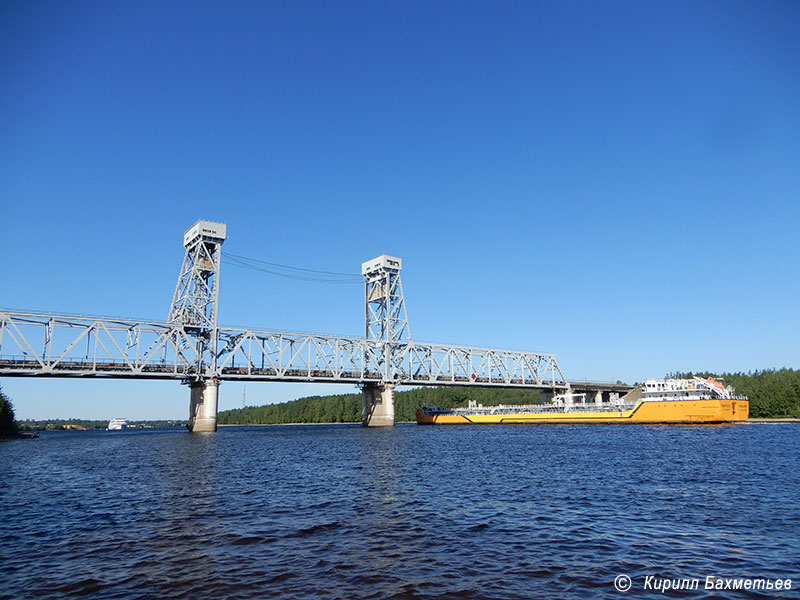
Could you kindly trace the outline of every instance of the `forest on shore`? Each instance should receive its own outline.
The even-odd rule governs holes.
[[[271,424],[294,423],[344,423],[361,421],[361,393],[306,397],[284,403],[253,406],[219,412],[218,424]],[[500,389],[469,387],[434,387],[413,389],[395,392],[395,417],[398,422],[415,420],[416,409],[425,404],[434,404],[442,408],[466,407],[470,399],[486,406],[501,404],[512,405],[540,403],[540,390]]]
[[[306,397],[287,402],[222,411],[218,416],[218,423],[224,425],[303,423],[338,423],[361,422],[361,393]],[[750,398],[750,418],[800,418],[800,370],[784,368],[743,373],[674,373],[667,376],[672,378],[706,377],[711,376],[735,388],[737,393]],[[501,404],[509,405],[534,404],[541,402],[539,390],[481,388],[465,387],[433,387],[412,389],[395,393],[395,415],[397,422],[414,421],[416,409],[425,404],[433,404],[441,408],[466,407],[470,399],[486,406]]]
[[[10,399],[6,396],[0,386],[0,438],[16,436],[18,432],[14,416],[13,406]]]
[[[47,419],[39,420],[29,419],[16,421],[16,425],[20,431],[68,430],[103,430],[107,429],[109,421],[105,420],[84,419],[76,418],[70,418],[66,419]],[[186,427],[187,420],[165,420],[128,420],[127,429]]]

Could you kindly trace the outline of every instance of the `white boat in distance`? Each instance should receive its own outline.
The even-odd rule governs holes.
[[[122,430],[128,428],[128,423],[127,419],[121,418],[115,418],[110,421],[108,425],[107,430],[111,431],[114,430]]]

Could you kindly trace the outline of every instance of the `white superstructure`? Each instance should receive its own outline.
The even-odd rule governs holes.
[[[110,421],[108,425],[107,430],[111,431],[112,430],[119,430],[126,429],[128,425],[128,421],[123,418],[115,418]]]
[[[201,238],[218,241],[220,243],[226,239],[226,224],[215,222],[199,220],[184,233],[184,247],[188,247]]]
[[[740,398],[733,395],[735,391],[733,387],[727,386],[711,377],[704,379],[700,377],[694,377],[690,379],[649,379],[645,381],[641,400],[648,401],[699,400],[710,399],[729,399]]]

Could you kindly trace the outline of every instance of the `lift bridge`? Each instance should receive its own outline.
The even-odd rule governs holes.
[[[190,387],[190,431],[216,431],[219,384],[222,380],[349,383],[362,387],[362,423],[366,426],[394,425],[394,390],[397,385],[440,386],[445,385],[538,388],[557,392],[571,388],[553,355],[547,354],[413,342],[410,335],[400,275],[402,259],[385,254],[363,263],[365,323],[365,338],[219,327],[218,304],[222,244],[226,238],[226,224],[198,220],[184,235],[184,258],[166,322],[5,310],[0,308],[0,376],[47,377],[93,377],[147,379],[178,379]]]

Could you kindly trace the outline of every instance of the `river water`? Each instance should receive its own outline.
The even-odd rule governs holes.
[[[668,598],[754,598],[797,597],[800,586],[800,425],[707,426],[399,426],[392,429],[363,429],[358,426],[227,427],[214,434],[193,435],[179,430],[43,433],[40,439],[0,443],[0,598],[242,598],[440,599],[623,598],[612,583],[619,574],[632,578],[630,597],[664,597],[652,587],[659,578],[699,578],[699,590],[669,591]],[[792,591],[710,591],[703,589],[706,577],[792,579]]]

